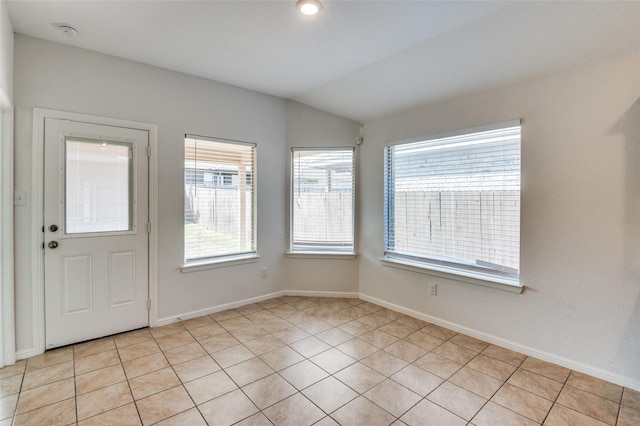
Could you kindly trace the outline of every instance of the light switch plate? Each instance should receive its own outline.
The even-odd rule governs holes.
[[[27,192],[23,190],[18,190],[14,191],[14,205],[17,206],[25,206],[27,203]]]

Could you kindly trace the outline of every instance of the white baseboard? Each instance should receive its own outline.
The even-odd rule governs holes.
[[[334,292],[291,290],[286,290],[278,292],[271,293],[251,298],[220,305],[163,318],[157,320],[157,327],[169,324],[177,321],[190,319],[223,311],[240,307],[246,305],[255,303],[283,296],[327,297],[350,298],[358,298],[360,293],[354,292]]]
[[[361,293],[358,295],[361,299],[386,308],[435,324],[505,348],[577,371],[581,373],[587,374],[621,386],[640,391],[640,382],[631,379],[627,377],[563,357],[546,352],[488,334],[435,317],[398,305]]]
[[[39,352],[36,348],[30,348],[28,349],[23,349],[16,352],[16,360],[20,360],[28,358],[39,355],[43,352]]]
[[[322,297],[345,298],[359,298],[359,292],[339,292],[317,291],[295,290],[284,290],[283,292],[285,296],[293,296],[316,297]]]
[[[182,320],[186,320],[227,310],[283,296],[327,297],[346,298],[358,298],[360,293],[354,292],[336,292],[314,291],[290,290],[285,290],[229,303],[189,312],[158,319],[156,323],[156,327],[170,324]],[[19,360],[28,358],[42,354],[35,348],[29,348],[16,352],[16,359]]]
[[[182,320],[186,320],[227,310],[250,304],[256,303],[285,295],[284,292],[276,292],[255,297],[220,305],[172,316],[158,319],[157,322],[157,327],[165,325]]]
[[[464,326],[432,316],[361,293],[353,292],[336,292],[293,290],[285,290],[255,297],[163,318],[157,320],[157,326],[166,325],[181,320],[185,320],[226,310],[283,296],[325,297],[348,298],[358,298],[395,311],[456,331],[502,347],[586,374],[635,390],[640,391],[640,382],[627,377],[579,362],[504,339]],[[16,352],[16,359],[20,360],[41,354],[34,347]]]

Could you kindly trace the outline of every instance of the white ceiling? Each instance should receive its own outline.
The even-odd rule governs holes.
[[[324,10],[313,18],[300,15],[295,8],[295,0],[227,1],[6,1],[15,32],[129,59],[297,101],[362,122],[419,106],[556,72],[567,68],[640,50],[640,1],[565,2],[411,1],[365,1],[323,0]],[[70,38],[58,31],[51,23],[69,23],[79,30],[78,36]]]

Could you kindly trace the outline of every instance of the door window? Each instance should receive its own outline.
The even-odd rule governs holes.
[[[133,151],[131,143],[66,137],[65,144],[65,234],[77,234],[132,231],[134,227],[133,218]]]

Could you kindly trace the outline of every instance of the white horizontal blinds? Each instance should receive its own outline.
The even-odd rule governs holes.
[[[185,228],[185,260],[189,261],[256,252],[255,205],[255,144],[222,141],[187,135],[185,139],[185,198],[184,202]]]
[[[292,153],[292,226],[291,251],[300,251],[353,252],[354,247],[353,207],[354,201],[354,148],[336,149],[301,149],[293,148]]]
[[[386,253],[458,266],[509,275],[517,275],[519,269],[520,223],[520,125],[511,127],[425,141],[401,144],[385,148]]]

